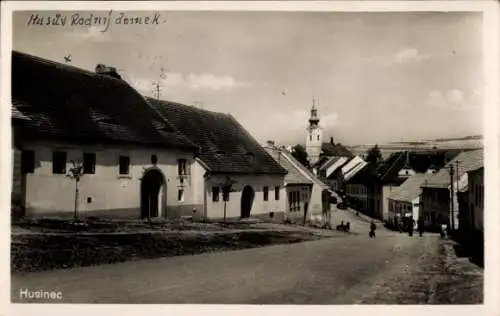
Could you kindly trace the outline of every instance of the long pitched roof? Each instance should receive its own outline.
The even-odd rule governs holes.
[[[329,186],[319,179],[316,175],[303,165],[297,160],[296,160],[290,152],[286,151],[282,151],[283,155],[290,160],[295,167],[299,170],[309,179],[315,184],[319,186],[323,189],[326,190],[330,190]]]
[[[382,182],[391,182],[399,180],[399,171],[405,166],[406,160],[406,152],[397,152],[392,154],[378,167],[377,171],[379,178]]]
[[[462,152],[452,160],[445,165],[445,167],[440,170],[436,173],[427,181],[421,187],[432,188],[448,188],[450,184],[450,176],[449,171],[451,164],[454,168],[454,179],[460,179],[466,173],[471,170],[477,169],[483,166],[484,152],[482,148],[477,150],[467,151]],[[458,173],[457,170],[457,160],[458,162]]]
[[[351,151],[341,144],[340,143],[334,144],[330,142],[324,142],[321,147],[322,151],[322,155],[329,156],[333,156],[348,157],[350,158],[355,156]]]
[[[321,166],[318,170],[323,171],[321,170],[326,170],[330,167],[335,163],[343,158],[346,159],[345,157],[333,156],[334,157],[329,157],[326,162],[322,165]]]
[[[182,148],[194,152],[197,147],[169,122],[162,119],[149,105],[143,96],[121,79],[88,71],[19,52],[12,51],[12,112],[13,122],[19,126],[23,139],[41,139],[63,141],[75,143],[136,144],[141,146],[168,147]]]
[[[147,98],[152,107],[166,119],[179,129],[183,134],[200,148],[199,157],[210,169],[211,173],[271,174],[287,174],[287,170],[272,158],[269,154],[237,121],[234,117],[229,114],[219,113],[169,101]]]
[[[373,163],[367,163],[351,177],[347,183],[352,184],[358,184],[369,185],[373,184],[376,180],[376,178],[377,164]]]
[[[417,173],[409,177],[407,180],[406,180],[390,194],[388,198],[397,201],[411,202],[417,197],[421,194],[421,186],[425,180],[429,179],[434,174],[428,173]]]
[[[277,148],[272,148],[266,146],[265,149],[280,165],[288,171],[284,179],[286,183],[291,184],[313,184],[313,181],[309,179],[292,163],[291,159],[295,159],[292,157],[286,157],[286,154],[281,150]]]

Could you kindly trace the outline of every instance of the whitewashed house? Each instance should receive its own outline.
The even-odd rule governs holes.
[[[14,153],[12,200],[22,211],[24,216],[73,216],[76,207],[78,216],[143,218],[148,217],[177,217],[186,209],[201,209],[202,203],[196,198],[195,181],[178,177],[195,164],[196,146],[152,109],[144,98],[132,88],[111,68],[99,65],[94,72],[62,64],[15,51],[12,55],[12,121]],[[69,175],[74,162],[83,167],[83,175],[78,184],[78,199],[76,195],[76,182]]]
[[[459,209],[460,203],[459,195],[463,197],[467,195],[468,187],[468,171],[474,170],[483,166],[483,157],[484,153],[482,149],[464,151],[447,163],[444,167],[434,174],[426,181],[422,185],[422,194],[421,213],[424,217],[427,226],[431,227],[435,227],[442,223],[446,223],[453,230],[458,230],[460,225],[459,215],[460,213]],[[465,212],[467,210],[461,209]]]
[[[288,171],[284,179],[284,186],[286,189],[287,202],[286,206],[285,219],[291,222],[323,221],[323,211],[329,209],[330,202],[328,199],[332,193],[330,191],[327,185],[322,182],[319,178],[306,168],[287,151],[276,147],[273,142],[268,142],[268,144],[264,147],[273,158],[284,168]]]
[[[401,223],[403,217],[410,218],[415,221],[415,228],[416,228],[418,219],[420,218],[420,206],[421,184],[433,174],[425,173],[415,173],[407,179],[388,196],[389,211],[388,218],[388,222],[393,225],[396,223]]]
[[[148,98],[148,103],[167,121],[171,123],[199,148],[198,154],[190,174],[193,180],[194,201],[199,205],[203,205],[200,216],[207,219],[219,220],[224,218],[228,219],[257,218],[264,220],[279,222],[283,222],[287,203],[284,184],[284,178],[287,172],[239,123],[232,115],[210,111],[191,106],[173,102]]]

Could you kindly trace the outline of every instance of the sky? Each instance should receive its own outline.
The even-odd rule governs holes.
[[[160,98],[225,113],[230,113],[260,142],[272,140],[279,144],[305,143],[307,122],[313,98],[319,101],[320,124],[326,141],[333,137],[335,141],[348,145],[382,143],[393,141],[467,136],[482,133],[482,18],[480,13],[437,12],[409,13],[273,12],[106,12],[67,12],[40,11],[36,12],[15,12],[13,24],[13,49],[64,63],[64,56],[71,54],[71,65],[93,71],[99,62],[115,67],[126,81],[145,95],[154,96],[154,82],[160,82]],[[66,25],[51,26],[30,24],[36,14],[40,17],[54,16],[58,13],[67,18]],[[95,16],[111,17],[109,26],[94,19],[92,25],[79,25],[77,17],[89,17],[91,13]],[[127,17],[141,17],[143,24],[125,24],[120,13]],[[150,17],[149,24],[144,24],[146,15]]]

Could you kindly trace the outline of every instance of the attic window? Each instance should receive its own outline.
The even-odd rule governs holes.
[[[247,152],[246,154],[245,152],[245,157],[249,162],[254,163],[255,161],[255,155],[253,153],[249,152]]]
[[[88,117],[92,120],[98,123],[111,124],[116,125],[120,124],[115,120],[113,119],[109,116],[105,114],[99,112],[94,109],[90,109],[89,112]]]
[[[168,127],[163,123],[158,121],[154,121],[153,124],[154,129],[158,130],[159,131],[168,131]]]
[[[225,154],[225,152],[221,150],[217,150],[215,153],[215,155],[219,158]]]

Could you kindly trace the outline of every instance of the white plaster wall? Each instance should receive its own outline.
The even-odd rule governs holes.
[[[226,217],[241,217],[241,199],[242,191],[246,185],[250,185],[253,189],[255,194],[250,216],[268,214],[271,212],[284,212],[286,207],[286,193],[284,183],[284,175],[230,175],[230,179],[236,180],[236,183],[233,185],[229,200],[226,206]],[[206,181],[207,202],[206,207],[207,218],[224,218],[224,203],[221,192],[218,202],[213,202],[212,195],[212,186],[218,186],[226,181],[225,175],[212,175]],[[268,201],[263,201],[263,186],[269,187]],[[280,186],[280,193],[279,200],[275,200],[275,187]]]
[[[412,210],[413,218],[415,221],[415,227],[416,229],[418,225],[419,215],[420,206],[419,208],[420,199],[420,196],[417,196],[412,202]]]
[[[389,201],[388,197],[394,192],[397,187],[398,186],[384,185],[382,189],[382,216],[383,221],[387,221],[390,219],[389,210]],[[393,214],[392,217],[394,216]]]
[[[167,205],[173,205],[192,204],[198,201],[199,196],[193,193],[193,178],[185,180],[184,195],[184,201],[177,201],[177,193],[179,182],[177,178],[177,159],[187,159],[187,165],[189,169],[194,159],[191,153],[173,150],[136,148],[132,147],[86,146],[76,146],[68,144],[46,143],[35,143],[23,146],[23,149],[35,150],[35,173],[27,175],[26,196],[26,207],[43,212],[73,212],[74,208],[75,186],[75,181],[62,174],[52,174],[52,152],[56,150],[67,151],[67,175],[72,165],[69,160],[83,160],[83,152],[96,153],[96,161],[95,174],[84,174],[79,183],[80,197],[78,203],[80,212],[99,210],[128,209],[137,208],[138,217],[140,213],[140,189],[141,179],[145,170],[152,166],[150,159],[151,155],[156,154],[158,158],[157,166],[163,173],[166,179],[167,191]],[[118,160],[120,155],[130,156],[130,171],[128,175],[119,175],[119,167]],[[92,199],[91,203],[86,202],[88,197]]]

